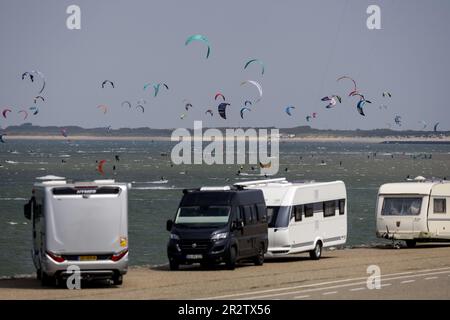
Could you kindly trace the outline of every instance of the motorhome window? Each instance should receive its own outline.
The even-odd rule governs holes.
[[[339,215],[344,215],[345,213],[345,199],[341,199],[340,201],[339,199]]]
[[[101,187],[97,188],[96,193],[97,194],[119,194],[121,189],[118,187],[108,187],[104,186],[106,187]]]
[[[434,213],[446,213],[446,199],[441,199],[435,198],[433,201]]]
[[[119,194],[120,192],[120,188],[118,187],[111,187],[105,186],[101,187],[91,186],[82,187],[84,186],[80,187],[67,187],[53,188],[52,192],[54,196],[55,195],[72,195],[95,194]]]
[[[304,210],[305,218],[312,217],[314,216],[314,205],[312,204],[305,204],[304,206]]]
[[[268,206],[267,209],[268,223],[268,227],[271,228],[281,228],[286,227],[289,225],[289,221],[291,209],[293,207],[287,206],[281,206],[283,207],[275,206]]]
[[[230,207],[226,206],[191,206],[189,207],[180,207],[175,220],[175,224],[209,224],[220,225],[227,224],[229,219],[230,211]]]
[[[297,205],[293,207],[293,210],[295,221],[302,221],[303,207],[302,205]]]
[[[402,216],[403,215],[419,215],[422,203],[422,198],[413,198],[407,197],[409,198],[384,198],[382,209],[382,215],[398,215]]]
[[[324,217],[330,217],[335,215],[336,205],[335,201],[325,201],[323,205],[323,209]]]

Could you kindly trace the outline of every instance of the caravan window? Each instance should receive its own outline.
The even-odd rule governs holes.
[[[314,205],[312,204],[305,204],[304,206],[305,218],[312,217],[314,216]]]
[[[281,207],[267,207],[267,219],[269,223],[269,227],[274,227],[276,219],[277,219],[278,212],[280,208]]]
[[[384,198],[382,209],[382,215],[419,215],[422,203],[422,198]]]
[[[297,205],[293,207],[293,215],[295,219],[295,221],[302,221],[303,207],[302,205]]]
[[[275,206],[269,206],[268,205],[267,210],[268,228],[279,228],[286,227],[290,224],[289,223],[291,208],[290,206],[281,206],[283,207]]]
[[[446,213],[446,199],[439,199],[435,198],[433,202],[433,206],[434,208],[433,212],[436,213]]]
[[[339,199],[339,215],[344,215],[345,213],[345,199],[341,199],[340,201]]]
[[[328,217],[333,216],[335,215],[336,205],[335,201],[328,201],[323,203],[323,209],[324,217]]]

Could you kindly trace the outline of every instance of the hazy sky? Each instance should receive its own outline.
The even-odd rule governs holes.
[[[303,1],[230,1],[167,1],[122,1],[0,0],[0,109],[11,105],[15,113],[10,113],[8,119],[0,118],[0,127],[23,123],[17,111],[31,107],[40,85],[21,80],[22,71],[39,70],[46,75],[45,103],[39,104],[40,111],[37,116],[30,115],[27,121],[40,125],[64,125],[128,127],[192,127],[193,120],[203,120],[205,126],[265,126],[288,127],[308,124],[315,128],[354,129],[385,128],[397,114],[403,117],[403,129],[421,129],[420,120],[426,121],[429,127],[440,120],[442,130],[450,130],[450,107],[448,101],[450,66],[450,0],[416,1],[367,1],[363,0]],[[347,97],[352,86],[350,82],[335,80],[342,75],[353,76],[363,94],[374,103],[365,106],[366,118],[356,112],[357,97]],[[256,89],[251,86],[239,86],[243,80],[256,80],[262,84],[263,99],[241,120],[239,113],[244,101],[256,99]],[[66,26],[66,9],[71,3],[81,7],[81,30],[68,30]],[[368,30],[366,8],[372,4],[381,6],[381,30]],[[218,117],[215,92],[222,92],[230,104],[227,121]],[[210,59],[205,59],[206,47],[197,41],[185,46],[185,39],[192,34],[202,34],[209,38],[211,49]],[[344,101],[333,109],[326,109],[320,98],[332,94],[340,94]],[[170,87],[169,91],[162,90],[155,99],[152,90],[143,91],[143,85],[147,83],[165,82]],[[263,77],[257,65],[242,69],[249,58],[260,58],[267,68]],[[134,105],[141,97],[147,100],[144,114],[135,109]],[[116,89],[101,89],[101,83],[105,78],[114,81]],[[296,106],[292,118],[283,112],[287,105]],[[183,99],[189,99],[194,106],[188,113],[184,109]],[[318,112],[318,118],[307,124],[305,117],[313,112]],[[102,103],[110,107],[106,116],[96,107]],[[120,107],[123,100],[131,101],[134,108]],[[392,99],[381,98],[382,91],[392,92]],[[213,118],[203,113],[209,108],[216,112]],[[381,104],[389,105],[387,110],[379,110]],[[187,114],[183,121],[179,118],[182,113]]]

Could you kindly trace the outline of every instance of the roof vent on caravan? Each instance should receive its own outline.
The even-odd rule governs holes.
[[[205,186],[207,187],[202,187],[201,186],[200,191],[226,191],[231,190],[230,186],[225,186],[213,187],[209,187]]]
[[[46,184],[66,184],[65,177],[61,177],[53,175],[46,175],[48,176],[37,177],[36,180],[39,180],[41,183]]]
[[[242,188],[254,186],[259,186],[273,184],[289,184],[289,182],[285,180],[287,179],[285,178],[273,178],[275,179],[258,180],[252,181],[248,181],[236,183],[233,185],[239,188]]]
[[[94,180],[94,183],[100,184],[104,184],[115,183],[115,180],[113,179],[103,179],[99,180]]]
[[[65,177],[61,177],[53,175],[46,175],[48,176],[37,177],[36,180],[46,181],[55,180],[65,180]]]
[[[444,183],[448,182],[446,178],[445,177],[443,178],[434,177],[428,178],[422,176],[418,176],[414,178],[410,178],[409,175],[406,179],[406,181],[411,182],[426,182],[439,183]]]

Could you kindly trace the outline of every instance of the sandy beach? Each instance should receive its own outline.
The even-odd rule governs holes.
[[[0,281],[0,299],[189,299],[293,299],[299,297],[313,299],[423,299],[450,299],[450,245],[422,245],[412,249],[395,249],[388,245],[376,248],[366,248],[326,251],[322,259],[318,261],[311,260],[305,254],[269,260],[262,266],[255,266],[251,264],[242,264],[232,272],[219,266],[214,269],[202,269],[197,265],[187,266],[178,271],[169,271],[168,266],[150,267],[132,267],[124,278],[123,286],[110,286],[102,283],[92,284],[82,290],[70,290],[58,288],[43,288],[33,276]],[[370,275],[367,270],[369,266],[377,266],[381,273],[381,285],[379,290],[369,290],[366,285],[367,279]]]

